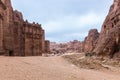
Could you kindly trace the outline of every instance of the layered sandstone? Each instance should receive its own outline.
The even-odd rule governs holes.
[[[45,50],[49,50],[49,44],[45,44],[45,33],[41,26],[41,24],[35,23],[36,22],[30,23],[26,20],[27,21],[24,21],[22,13],[16,10],[14,11],[11,5],[11,1],[9,0],[0,0],[0,54],[4,55],[17,56],[34,56],[43,55],[41,54],[45,52]]]

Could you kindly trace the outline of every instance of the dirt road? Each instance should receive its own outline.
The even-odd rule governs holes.
[[[91,70],[80,69],[64,60],[62,57],[0,57],[0,80],[120,80],[120,74],[114,73],[115,74],[108,72],[103,72]]]

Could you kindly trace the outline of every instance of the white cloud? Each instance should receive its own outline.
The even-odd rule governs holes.
[[[57,36],[59,35],[56,36],[58,37],[47,37],[48,40],[59,42],[66,42],[74,40],[78,40],[82,39],[83,40],[87,33],[79,33],[75,32],[77,33],[65,34]],[[56,34],[55,33],[55,35],[56,35]]]
[[[104,16],[94,13],[87,13],[89,14],[81,15],[70,15],[59,18],[57,20],[53,20],[48,22],[43,25],[44,27],[44,29],[45,27],[47,31],[50,32],[54,32],[67,29],[74,29],[75,28],[80,29],[86,27],[90,25],[95,25],[102,22],[104,20]]]
[[[83,26],[94,25],[100,23],[102,21],[103,21],[104,18],[102,17],[104,16],[91,12],[87,14],[80,16],[82,15],[79,16],[77,22],[78,26]]]
[[[47,38],[53,40],[52,41],[56,40],[57,42],[60,38],[60,41],[66,41],[72,39],[80,39],[84,40],[82,39],[86,36],[89,29],[99,27],[97,26],[101,27],[102,26],[98,24],[102,24],[103,20],[104,20],[104,16],[98,14],[93,12],[91,12],[83,15],[70,15],[59,18],[57,20],[53,20],[45,23],[45,25],[43,25],[46,30],[47,34],[51,34],[51,35],[48,35],[46,36],[50,38]],[[53,35],[54,35],[54,37],[55,38],[51,39],[50,36],[53,37],[52,34]],[[58,36],[55,36],[56,34]]]

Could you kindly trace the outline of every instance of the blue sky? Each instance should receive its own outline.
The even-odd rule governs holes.
[[[84,40],[85,36],[87,36],[89,29],[96,28],[100,31],[102,24],[105,18],[108,13],[110,5],[112,4],[113,0],[12,0],[12,4],[14,9],[18,9],[17,10],[22,12],[25,20],[27,19],[30,22],[37,22],[41,24],[42,24],[43,29],[45,29],[46,39],[50,40],[51,41],[60,42],[64,42],[72,40],[77,39],[81,41]]]

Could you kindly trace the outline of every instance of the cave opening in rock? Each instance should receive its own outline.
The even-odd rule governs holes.
[[[104,25],[104,29],[106,29],[106,25]]]
[[[12,49],[10,52],[9,50],[9,56],[14,56]]]
[[[117,53],[119,51],[119,47],[118,44],[115,43],[112,49],[113,49],[110,54],[110,58],[113,58],[116,52]]]

